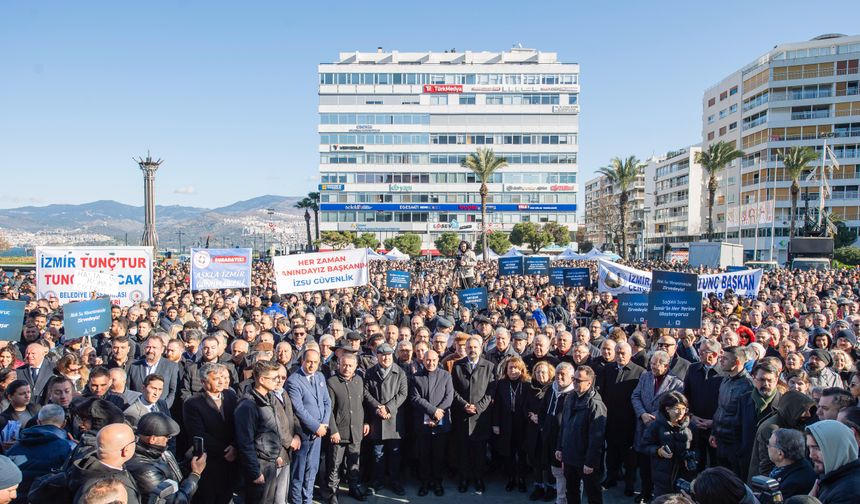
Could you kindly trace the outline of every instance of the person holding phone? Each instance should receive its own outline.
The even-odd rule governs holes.
[[[692,433],[689,427],[689,408],[687,398],[678,391],[670,391],[660,396],[657,413],[657,418],[648,425],[643,436],[642,451],[650,457],[651,471],[654,487],[654,497],[674,492],[673,485],[677,478],[690,479],[690,475],[695,472],[695,467],[688,467],[687,460],[695,461],[695,457],[687,457],[692,441]]]

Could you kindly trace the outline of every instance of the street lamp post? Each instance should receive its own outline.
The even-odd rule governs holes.
[[[304,218],[306,222],[306,229],[309,230],[310,228],[310,223],[311,217],[309,212],[307,208],[305,211]],[[312,247],[310,240],[310,234],[308,230],[308,239],[309,239],[306,250],[307,252],[311,252],[313,250]]]

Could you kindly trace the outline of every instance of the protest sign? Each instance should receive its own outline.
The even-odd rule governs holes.
[[[526,256],[525,258],[524,275],[548,275],[549,273],[550,258],[546,257]]]
[[[742,271],[721,273],[709,275],[698,275],[698,288],[704,297],[711,293],[715,293],[718,298],[722,299],[726,290],[732,289],[735,294],[740,297],[753,298],[757,297],[761,284],[763,270],[759,269],[752,270],[748,269]]]
[[[609,292],[615,295],[626,293],[634,293],[649,292],[651,287],[651,272],[644,271],[614,263],[608,260],[598,259],[598,288],[599,292]]]
[[[367,248],[362,249],[277,256],[273,257],[273,269],[279,294],[343,288],[362,286],[368,284],[368,271]]]
[[[471,289],[462,290],[458,292],[461,305],[473,310],[480,310],[488,308],[488,292],[486,288],[473,288]]]
[[[747,267],[745,266],[739,265],[737,266],[733,265],[729,265],[725,268],[727,272],[734,272],[743,271],[747,269]]]
[[[641,324],[645,322],[647,316],[649,304],[649,294],[643,293],[638,293],[634,294],[618,294],[617,318],[619,323],[624,324]]]
[[[656,270],[652,272],[651,291],[671,291],[675,292],[692,291],[697,290],[697,275],[695,274],[671,271],[665,271]]]
[[[667,291],[652,291],[648,296],[647,322],[649,327],[658,328],[688,328],[695,329],[701,327],[702,313],[702,294],[696,291],[677,292]]]
[[[549,281],[550,285],[561,286],[565,286],[565,278],[566,268],[551,268],[549,275]]]
[[[252,248],[215,249],[205,249],[191,248],[191,291],[214,289],[239,288],[251,289]]]
[[[107,297],[92,300],[70,303],[63,307],[63,326],[64,330],[63,341],[72,340],[84,337],[90,337],[109,330],[112,322],[111,317],[111,302]]]
[[[386,275],[386,286],[390,288],[394,288],[409,289],[411,282],[411,274],[405,271],[389,270]]]
[[[590,269],[588,268],[565,268],[564,287],[585,287],[587,288],[591,286]]]
[[[26,304],[24,301],[0,300],[0,340],[9,341],[19,341],[21,337],[24,315],[24,311]]]
[[[499,275],[500,276],[523,275],[523,262],[522,257],[501,257],[498,259]]]
[[[111,303],[123,306],[129,306],[137,302],[148,300],[152,298],[152,247],[36,247],[36,274],[37,294],[38,298],[56,298],[60,304],[91,299],[93,295],[110,297]]]

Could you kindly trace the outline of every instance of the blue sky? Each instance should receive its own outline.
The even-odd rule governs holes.
[[[315,188],[317,173],[317,63],[333,61],[339,51],[374,51],[377,46],[404,51],[443,50],[504,50],[516,44],[558,53],[562,61],[581,63],[580,182],[584,182],[613,156],[636,155],[643,158],[700,141],[702,91],[779,43],[802,41],[827,32],[855,34],[860,21],[857,1],[830,0],[825,5],[807,1],[633,2],[536,1],[528,2],[290,2],[152,1],[148,2],[8,0],[0,3],[0,208],[113,199],[132,204],[142,204],[142,178],[131,157],[151,152],[166,160],[156,179],[158,203],[213,207],[264,194],[299,195]]]

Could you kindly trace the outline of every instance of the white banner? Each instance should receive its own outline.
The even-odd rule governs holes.
[[[343,288],[362,286],[368,283],[368,268],[367,249],[362,249],[277,256],[273,258],[273,264],[278,293],[280,294]]]
[[[622,294],[650,292],[651,280],[651,272],[640,270],[626,266],[621,265],[604,259],[598,259],[598,284],[599,292],[609,292],[615,295]]]
[[[621,265],[604,260],[598,260],[598,282],[599,292],[609,292],[614,295],[622,294],[650,292],[651,286],[652,273]],[[698,290],[702,292],[703,298],[714,292],[721,300],[726,290],[731,289],[739,297],[755,298],[758,294],[761,285],[762,269],[753,269],[733,272],[729,272],[707,275],[698,275]]]
[[[148,300],[152,298],[152,247],[37,247],[36,255],[37,294],[39,298],[57,297],[61,305],[73,301],[91,300],[93,296],[110,296],[112,304],[129,306],[137,302]]]

